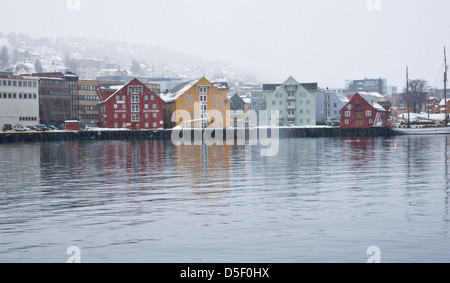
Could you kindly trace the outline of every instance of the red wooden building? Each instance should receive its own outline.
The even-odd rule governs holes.
[[[117,90],[99,90],[98,95],[100,100],[99,105],[99,119],[98,126],[102,128],[116,128],[139,129],[156,129],[163,128],[164,112],[164,102],[158,95],[153,92],[137,79],[134,79],[124,86]]]
[[[369,128],[375,126],[385,126],[390,118],[390,112],[391,102],[386,98],[377,93],[361,93],[363,92],[353,95],[347,105],[345,105],[341,111],[341,127],[347,129],[358,129]]]

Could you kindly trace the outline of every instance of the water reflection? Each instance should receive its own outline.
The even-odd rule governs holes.
[[[286,139],[280,141],[280,153],[274,157],[263,157],[258,146],[175,146],[169,141],[142,141],[64,142],[32,144],[0,145],[1,160],[0,219],[0,261],[65,261],[65,250],[72,245],[79,245],[85,253],[85,261],[153,261],[157,262],[184,261],[320,262],[327,261],[351,261],[364,262],[367,247],[378,244],[384,253],[384,261],[407,261],[425,259],[432,261],[450,261],[448,239],[449,217],[449,139],[445,137],[359,138]]]

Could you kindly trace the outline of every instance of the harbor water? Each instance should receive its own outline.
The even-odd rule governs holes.
[[[77,141],[0,144],[0,262],[66,262],[70,256],[66,249],[74,246],[79,248],[81,262],[185,262],[244,263],[248,262],[279,263],[318,262],[366,262],[370,257],[366,249],[375,246],[381,251],[380,262],[450,262],[450,218],[449,214],[450,180],[450,136],[399,136],[395,137],[358,137],[281,139],[277,156],[262,156],[260,146],[241,145],[225,146],[174,146],[171,141]]]

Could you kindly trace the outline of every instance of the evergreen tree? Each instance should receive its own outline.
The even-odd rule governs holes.
[[[35,69],[36,73],[43,73],[43,70],[41,61],[38,59],[35,63]]]
[[[138,61],[133,60],[131,68],[131,72],[136,75],[139,74],[140,74],[140,62]]]
[[[9,60],[8,48],[5,46],[4,46],[1,51],[0,56],[0,68],[2,69],[8,66]]]

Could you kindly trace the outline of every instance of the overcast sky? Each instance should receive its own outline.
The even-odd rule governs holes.
[[[301,82],[318,82],[320,87],[338,88],[345,86],[345,80],[352,79],[386,77],[389,84],[397,85],[401,91],[405,83],[405,67],[409,66],[411,78],[425,78],[432,86],[443,87],[443,49],[446,45],[450,51],[450,0],[145,0],[69,0],[69,2],[80,2],[79,11],[76,5],[68,5],[68,0],[0,0],[2,4],[0,12],[0,33],[21,32],[31,35],[51,37],[83,36],[157,45],[183,53],[199,55],[209,60],[221,60],[245,67],[275,74],[274,79],[286,78],[291,75]]]

